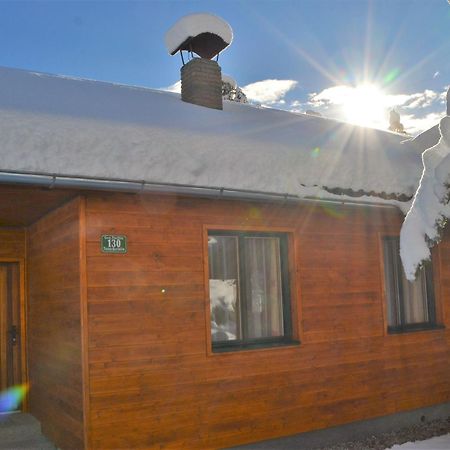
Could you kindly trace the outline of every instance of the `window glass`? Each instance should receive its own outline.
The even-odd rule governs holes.
[[[229,236],[210,236],[208,240],[209,262],[209,281],[212,341],[224,341],[240,339],[239,306],[238,296],[239,290],[239,281],[238,244],[237,237]]]
[[[425,264],[417,275],[416,280],[411,282],[406,279],[403,269],[399,253],[399,237],[386,237],[383,242],[385,279],[385,283],[387,306],[388,325],[391,329],[412,328],[418,325],[425,324],[433,324],[435,320],[434,313],[434,297],[432,276],[432,267],[431,262]]]
[[[245,267],[245,276],[248,281],[247,286],[247,308],[248,338],[256,338],[283,335],[282,304],[281,278],[280,259],[280,251],[278,238],[263,237],[253,237],[244,239],[246,260]]]
[[[225,232],[209,232],[208,243],[209,281],[211,324],[211,336],[214,348],[234,346],[270,345],[291,338],[290,308],[287,263],[287,239],[285,235],[273,233]]]
[[[404,297],[404,321],[409,324],[429,322],[427,298],[426,281],[425,269],[423,267],[414,282],[408,281],[402,272],[402,278]]]

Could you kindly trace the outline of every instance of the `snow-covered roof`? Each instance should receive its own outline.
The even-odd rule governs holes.
[[[148,89],[87,80],[73,79],[0,67],[0,172],[41,173],[68,176],[214,187],[304,196],[310,195],[315,186],[323,196],[334,197],[343,192],[349,195],[386,193],[385,197],[411,197],[417,188],[422,169],[420,151],[411,143],[402,144],[403,136],[379,130],[364,128],[324,118],[229,102],[225,102],[223,112],[182,102],[178,94]]]

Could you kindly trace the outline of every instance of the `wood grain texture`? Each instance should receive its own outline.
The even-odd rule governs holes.
[[[0,264],[0,391],[5,390],[8,386],[8,380],[7,337],[7,324],[8,326],[7,315],[8,277],[7,267]]]
[[[18,383],[27,381],[26,342],[26,309],[25,286],[25,267],[26,245],[26,230],[23,228],[0,228],[0,263],[7,263],[13,272],[10,274],[13,285],[19,287],[19,293],[15,289],[11,292],[14,297],[13,302],[20,310],[20,320],[17,324],[19,333],[20,357],[20,361],[16,359],[18,348],[14,360],[14,378]],[[26,397],[22,405],[22,410],[27,411],[28,401]]]
[[[51,189],[31,187],[0,185],[0,227],[20,227],[27,226],[33,223],[45,214],[78,195],[74,190]]]
[[[82,341],[80,303],[81,299],[80,276],[80,201],[76,199],[45,216],[28,229],[28,297],[29,301],[28,322],[28,342],[30,393],[30,412],[41,422],[43,431],[60,449],[84,449],[83,391],[82,372]]]
[[[18,262],[0,262],[0,390],[20,384],[26,379],[23,375],[22,356],[22,325],[21,320],[22,314],[20,267]],[[16,329],[16,343],[12,342],[10,335],[13,325]]]
[[[307,203],[301,205],[179,198],[172,196],[109,194],[89,194],[86,206],[86,237],[91,448],[218,448],[298,433],[450,401],[450,335],[447,329],[386,336],[383,316],[382,274],[380,268],[379,233],[398,233],[403,218],[395,209],[326,205]],[[209,224],[231,228],[291,228],[293,296],[298,313],[294,314],[301,346],[215,354],[209,352],[207,291],[205,287],[205,227]],[[442,320],[448,328],[450,313],[450,242],[447,238],[440,250]],[[125,234],[128,238],[128,253],[124,255],[104,255],[100,250],[101,234]]]
[[[24,228],[0,228],[0,260],[5,261],[10,260],[15,261],[26,258],[25,257],[26,232]]]

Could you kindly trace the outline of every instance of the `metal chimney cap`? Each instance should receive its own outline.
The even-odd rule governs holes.
[[[182,50],[192,51],[201,57],[207,59],[211,59],[231,44],[233,37],[233,32],[231,26],[225,21],[219,17],[208,13],[198,13],[185,16],[176,22],[167,32],[165,36],[165,43],[169,54],[173,55]]]

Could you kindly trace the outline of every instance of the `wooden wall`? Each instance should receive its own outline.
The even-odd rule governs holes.
[[[12,362],[10,365],[9,381],[19,385],[27,380],[27,370],[25,346],[21,344],[26,342],[25,295],[25,284],[24,280],[26,249],[26,230],[21,227],[0,227],[0,262],[13,263],[9,270],[11,275],[12,291],[13,318],[14,323],[17,327],[18,337],[18,345],[14,348]],[[20,408],[27,409],[27,399],[25,398]],[[1,364],[7,366],[4,354]],[[7,368],[3,366],[3,372],[4,376]],[[8,348],[5,344],[4,351]],[[2,338],[6,337],[5,333]]]
[[[41,422],[43,431],[60,448],[80,449],[84,447],[82,360],[82,339],[80,303],[82,294],[80,280],[80,247],[81,243],[80,218],[81,202],[76,199],[46,215],[28,229],[28,239],[28,346],[30,390],[30,412]]]
[[[92,448],[217,448],[297,433],[450,401],[450,335],[448,329],[387,336],[385,330],[379,233],[398,233],[402,216],[394,209],[309,204],[297,205],[266,204],[142,195],[98,195],[88,196],[86,210],[91,436]],[[298,326],[301,345],[281,348],[213,354],[209,352],[204,271],[204,225],[292,228],[293,232],[293,298],[298,308]],[[442,321],[450,327],[450,240],[441,246],[442,278],[439,299],[445,306]],[[108,255],[100,252],[101,234],[124,234],[128,236],[128,254]]]
[[[25,234],[25,228],[0,228],[0,259],[25,259],[25,241],[26,243]]]

